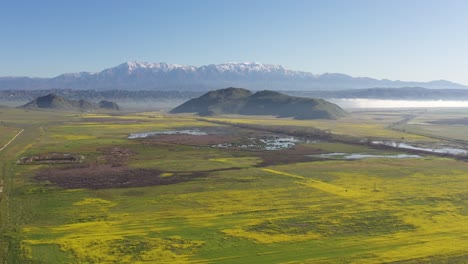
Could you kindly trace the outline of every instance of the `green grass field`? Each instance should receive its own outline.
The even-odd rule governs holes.
[[[4,187],[0,203],[1,239],[0,263],[464,263],[468,262],[468,163],[449,158],[426,155],[420,158],[402,159],[379,158],[358,160],[281,160],[282,156],[295,154],[290,152],[276,156],[261,151],[213,148],[205,145],[127,140],[128,133],[159,131],[181,128],[198,128],[218,126],[189,116],[172,116],[155,113],[130,114],[120,116],[40,112],[2,109],[2,121],[7,124],[0,139],[11,137],[17,131],[24,128],[25,132],[0,154],[0,166]],[[432,141],[436,140],[386,129],[388,124],[398,121],[399,114],[357,113],[343,121],[299,121],[286,119],[223,117],[223,121],[272,125],[315,127],[322,129],[331,129],[333,133],[363,137],[403,138],[413,141]],[[146,177],[164,178],[169,184],[119,188],[88,188],[62,187],[51,181],[38,180],[36,176],[43,170],[59,171],[71,166],[75,166],[73,177],[78,177],[81,171],[105,169],[119,174],[122,170],[141,170],[153,172]],[[379,154],[398,153],[390,150],[371,149],[366,146],[332,142],[301,144],[301,153],[358,153]],[[84,155],[85,159],[81,165],[15,165],[18,158],[49,152],[60,152]],[[111,159],[105,150],[113,147],[128,150],[129,155],[120,160],[118,166],[107,166]],[[233,133],[238,128],[225,126],[225,130]],[[384,119],[375,119],[380,114]]]
[[[418,113],[416,117],[407,124],[397,127],[409,133],[423,135],[459,140],[468,142],[468,124],[443,124],[444,120],[462,119],[466,117],[468,113],[466,109],[440,109],[436,110],[430,110]],[[432,124],[433,121],[442,121],[442,124]]]
[[[430,139],[422,136],[404,133],[387,129],[388,125],[402,118],[401,115],[391,115],[378,118],[379,114],[372,114],[372,115],[360,113],[355,113],[357,114],[338,120],[340,121],[330,120],[302,120],[282,119],[259,117],[251,117],[247,118],[238,116],[232,116],[208,118],[209,120],[220,121],[242,124],[269,125],[282,126],[291,126],[307,128],[312,127],[324,130],[327,130],[336,135],[344,135],[362,138],[384,138],[399,139],[403,137],[407,140],[413,141],[422,140],[430,140]]]

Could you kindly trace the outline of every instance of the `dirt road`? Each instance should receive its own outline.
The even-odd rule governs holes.
[[[23,128],[22,130],[17,133],[12,139],[1,148],[0,147],[0,152],[2,151],[18,137],[24,130]],[[3,192],[3,180],[0,180],[0,199],[1,197],[1,196]]]
[[[0,147],[0,152],[2,151],[11,143],[25,130],[23,129],[17,133],[12,139],[1,148]]]

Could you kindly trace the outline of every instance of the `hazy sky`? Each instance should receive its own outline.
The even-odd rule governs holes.
[[[338,72],[358,76],[419,81],[442,79],[468,84],[468,1],[464,0],[378,0],[360,1],[346,0],[338,1],[326,0],[320,1],[230,0],[140,1],[120,0],[38,1],[2,0],[0,10],[0,76],[37,76],[52,77],[64,72],[99,71],[130,60],[197,65],[228,62],[253,61],[283,65],[287,68],[317,73]]]

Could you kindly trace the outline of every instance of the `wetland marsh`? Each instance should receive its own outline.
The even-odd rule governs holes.
[[[438,139],[391,130],[387,126],[403,117],[394,112],[384,115],[380,112],[357,113],[341,121],[301,121],[285,119],[222,117],[235,124],[261,123],[265,129],[261,131],[197,120],[194,116],[175,116],[158,113],[138,113],[116,116],[101,114],[34,113],[13,109],[7,114],[9,127],[4,129],[12,136],[20,129],[26,130],[0,154],[4,185],[1,201],[2,263],[321,263],[465,263],[468,259],[468,225],[459,224],[468,222],[467,186],[468,182],[468,162],[424,153],[407,152],[400,148],[379,148],[359,141],[385,138],[390,141],[403,141],[410,145],[446,144]],[[349,130],[356,142],[350,142],[297,137],[266,130],[278,126],[294,129],[330,129],[334,136],[348,135]],[[48,153],[68,153],[85,157],[78,164],[42,163],[25,166],[15,164],[22,157],[42,157]],[[34,115],[42,115],[44,122],[37,123],[26,121]],[[94,121],[105,119],[105,123]]]

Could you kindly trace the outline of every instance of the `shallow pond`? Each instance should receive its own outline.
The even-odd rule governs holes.
[[[267,150],[277,150],[290,148],[297,144],[300,140],[294,137],[281,137],[281,138],[261,139],[260,138],[260,142],[264,144],[264,149]]]
[[[128,136],[128,139],[145,138],[150,136],[159,135],[196,135],[194,136],[208,135],[208,133],[201,131],[197,129],[187,129],[183,130],[173,130],[167,131],[151,132],[133,133]]]
[[[372,144],[377,145],[382,145],[389,146],[397,148],[406,149],[417,150],[429,152],[439,153],[443,154],[460,155],[464,155],[468,154],[468,150],[450,147],[445,147],[429,148],[414,146],[406,143],[391,141],[373,141]]]
[[[262,135],[257,137],[251,137],[243,139],[242,142],[229,142],[212,145],[210,146],[216,148],[239,148],[257,150],[278,150],[291,148],[300,142],[313,143],[319,142],[315,140],[302,140],[296,137],[290,136],[268,135]],[[146,138],[147,137],[161,135],[190,135],[195,136],[214,135],[225,134],[225,131],[213,130],[203,131],[199,129],[186,129],[182,130],[174,130],[153,132],[149,132],[133,133],[128,136],[128,139]]]
[[[212,145],[212,147],[221,148],[239,148],[257,150],[272,150],[270,151],[276,150],[287,149],[293,147],[298,143],[303,141],[299,139],[294,137],[272,137],[270,138],[248,138],[248,142],[240,143],[227,143]]]

